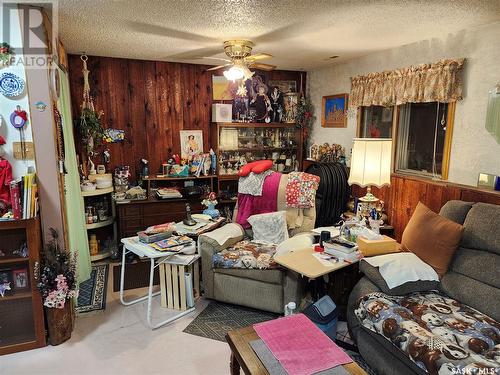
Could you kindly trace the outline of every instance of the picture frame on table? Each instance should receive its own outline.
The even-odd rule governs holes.
[[[339,94],[326,96],[323,96],[322,103],[322,112],[321,123],[322,127],[343,128],[347,127],[348,93]]]
[[[16,269],[12,271],[13,284],[14,284],[15,289],[19,291],[22,290],[28,290],[29,288],[29,274],[28,269],[24,268],[25,269]]]
[[[181,158],[185,159],[192,160],[194,156],[199,155],[203,153],[203,130],[180,130]]]

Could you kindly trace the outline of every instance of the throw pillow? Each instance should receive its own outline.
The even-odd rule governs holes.
[[[253,239],[259,241],[264,241],[276,244],[279,244],[289,238],[287,229],[286,218],[286,212],[284,211],[254,215],[248,217],[248,221],[252,227],[253,235]]]
[[[423,204],[419,202],[410,220],[403,233],[401,242],[402,250],[412,252],[425,262],[432,266],[440,276],[445,274],[451,261],[452,257],[460,242],[464,228],[460,225],[435,213]]]
[[[238,174],[240,177],[244,177],[250,174],[250,172],[255,172],[253,173],[259,174],[267,170],[271,169],[273,165],[273,161],[271,160],[261,160],[257,161],[251,162],[247,164],[240,168]]]
[[[391,295],[401,296],[415,292],[433,290],[438,290],[439,282],[434,280],[423,280],[409,281],[390,289],[386,281],[381,274],[379,268],[371,265],[365,260],[360,260],[359,267],[360,271],[384,293]]]

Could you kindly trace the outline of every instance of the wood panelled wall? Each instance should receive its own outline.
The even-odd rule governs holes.
[[[208,151],[211,146],[210,133],[212,97],[212,72],[206,72],[208,66],[191,64],[148,61],[89,56],[87,64],[90,72],[91,93],[97,109],[104,111],[103,124],[107,127],[125,130],[126,140],[120,144],[110,144],[111,160],[109,167],[113,168],[120,165],[129,165],[134,176],[139,167],[139,159],[144,158],[149,160],[151,173],[156,173],[171,153],[180,153],[179,129],[199,129],[203,131],[204,151]],[[83,87],[82,62],[78,55],[69,55],[68,59],[73,115],[74,120],[79,118]],[[271,72],[258,72],[266,81],[270,79],[296,80],[298,89],[301,83],[305,89],[306,72],[276,70]],[[102,164],[102,156],[93,159],[96,164]]]
[[[391,186],[380,188],[372,187],[373,194],[385,202],[387,213],[389,217],[389,223],[394,227],[396,239],[400,241],[403,232],[418,202],[420,201],[437,213],[446,202],[450,200],[462,200],[472,202],[480,202],[496,204],[500,205],[500,192],[445,182],[436,181],[420,178],[393,174],[391,177]],[[358,197],[363,196],[367,189],[352,185],[352,195]]]

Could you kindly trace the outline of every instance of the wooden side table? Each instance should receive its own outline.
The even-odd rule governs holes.
[[[239,375],[241,368],[246,375],[269,375],[269,373],[251,347],[249,342],[259,339],[259,337],[252,326],[247,327],[231,331],[226,335],[226,339],[231,349],[230,368],[231,375]],[[353,375],[367,375],[365,371],[354,362],[343,365],[344,369]]]

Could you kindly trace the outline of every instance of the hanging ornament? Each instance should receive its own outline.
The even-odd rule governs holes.
[[[28,116],[26,111],[22,110],[18,104],[15,111],[10,115],[10,121],[13,127],[19,130],[20,134],[21,147],[21,151],[22,159],[26,159],[25,135],[24,130],[26,124],[28,120]]]
[[[14,54],[12,47],[7,43],[6,42],[2,42],[1,44],[0,42],[0,66],[6,66],[10,65],[11,56]]]

